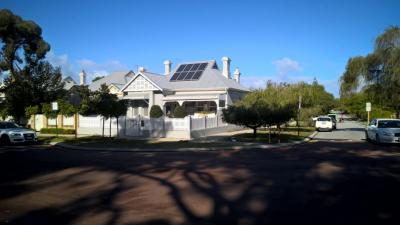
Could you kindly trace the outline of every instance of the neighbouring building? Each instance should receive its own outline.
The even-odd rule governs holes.
[[[106,84],[108,87],[110,91],[110,93],[115,94],[119,97],[122,98],[123,94],[121,90],[125,84],[131,80],[135,75],[136,74],[132,71],[121,71],[117,72],[114,72],[109,75],[102,78],[93,82],[88,86],[91,91],[94,91],[99,90],[102,84]],[[83,72],[80,73],[80,79],[82,80],[86,78],[82,78],[87,75]]]

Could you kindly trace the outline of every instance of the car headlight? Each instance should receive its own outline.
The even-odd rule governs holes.
[[[23,135],[19,133],[11,133],[11,136],[15,136],[19,137]]]
[[[393,136],[393,134],[389,132],[383,131],[382,134],[386,136]]]

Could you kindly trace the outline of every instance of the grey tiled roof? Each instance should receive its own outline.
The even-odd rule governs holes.
[[[64,89],[67,90],[71,89],[74,86],[78,84],[69,76],[63,79],[64,85]]]
[[[112,84],[120,88],[122,88],[129,80],[133,78],[134,74],[134,72],[130,71],[121,71],[117,72],[114,72],[107,76],[94,82],[89,85],[89,89],[92,91],[95,91],[99,89],[100,88],[102,84],[110,85]]]
[[[140,73],[147,77],[161,88],[164,89],[172,90],[209,89],[223,89],[225,88],[230,89],[234,89],[242,91],[249,91],[249,89],[241,85],[232,79],[229,79],[223,76],[221,71],[218,69],[213,69],[215,63],[216,63],[213,59],[212,61],[203,61],[191,62],[179,64],[176,68],[183,64],[196,63],[209,63],[199,80],[185,81],[169,81],[170,76],[167,76],[148,72],[144,72]],[[172,71],[171,76],[175,73]]]

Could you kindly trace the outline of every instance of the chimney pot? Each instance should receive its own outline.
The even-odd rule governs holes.
[[[80,81],[80,85],[86,85],[86,76],[87,76],[84,70],[83,70],[79,73]]]
[[[230,79],[230,61],[231,61],[229,57],[222,57],[223,66],[223,70],[222,72],[223,76],[227,78],[228,79]]]
[[[145,72],[147,70],[143,67],[139,67],[138,71],[139,69],[139,72]]]
[[[236,68],[234,72],[234,77],[233,78],[236,82],[240,84],[240,76],[241,74],[239,68]]]
[[[171,72],[171,68],[172,62],[169,60],[165,60],[164,63],[164,68],[165,70],[164,75],[169,76]]]

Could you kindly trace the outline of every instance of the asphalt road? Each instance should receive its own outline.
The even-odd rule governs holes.
[[[337,129],[332,131],[333,132],[319,132],[315,137],[315,139],[324,140],[347,140],[360,141],[365,139],[365,126],[360,123],[356,121],[346,121],[341,123],[337,123]]]
[[[298,224],[339,225],[400,224],[400,146],[379,146],[361,141],[333,141],[318,139],[313,142],[279,149],[201,152],[155,153],[101,152],[67,150],[50,147],[28,147],[20,146],[0,148],[0,224],[38,224],[42,225],[103,224],[109,225],[156,224]]]

